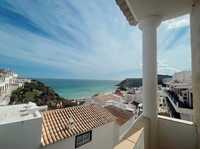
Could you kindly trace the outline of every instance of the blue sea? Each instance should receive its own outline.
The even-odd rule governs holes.
[[[102,80],[82,80],[64,79],[36,79],[44,83],[48,86],[54,89],[60,96],[70,99],[74,99],[78,98],[87,97],[91,96],[97,93],[101,93],[110,92],[116,89],[118,87],[116,86],[119,82],[120,81]]]

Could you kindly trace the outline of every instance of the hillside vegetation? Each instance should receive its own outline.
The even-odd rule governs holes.
[[[65,99],[66,98],[61,97],[51,88],[47,86],[43,83],[39,81],[35,80],[31,80],[30,84],[29,82],[25,83],[23,87],[20,87],[16,90],[12,92],[9,105],[10,104],[20,104],[24,103],[33,102],[37,104],[38,106],[47,105],[49,109],[53,109],[69,107],[79,105],[77,104],[82,104],[82,102],[77,102]]]

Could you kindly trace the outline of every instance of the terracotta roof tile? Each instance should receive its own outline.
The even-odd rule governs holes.
[[[124,124],[125,123],[134,116],[133,112],[126,110],[121,109],[114,106],[110,106],[112,105],[104,107],[117,118],[116,121],[120,126]]]
[[[104,125],[113,121],[116,119],[112,114],[105,109],[96,105],[92,104],[90,105],[86,105],[67,108],[48,111],[42,113],[43,120],[42,129],[42,133],[41,142],[42,146],[45,146],[70,137],[74,135],[79,134],[100,126]],[[70,119],[74,120],[73,121],[73,124],[70,128]]]

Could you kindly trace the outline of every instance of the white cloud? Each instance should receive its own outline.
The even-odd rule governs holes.
[[[38,63],[56,68],[59,68],[74,75],[78,78],[103,79],[123,78],[132,76],[132,77],[141,75],[142,51],[142,35],[140,30],[135,27],[129,26],[127,21],[116,4],[114,0],[110,1],[106,0],[88,0],[87,2],[80,0],[67,1],[65,0],[54,1],[48,0],[44,1],[24,0],[6,0],[14,7],[14,11],[24,16],[36,24],[36,26],[53,36],[53,38],[44,37],[39,35],[17,27],[12,24],[6,25],[0,22],[0,54],[11,57],[30,61],[33,63]],[[161,32],[159,32],[159,50],[166,44],[166,47],[171,44],[175,46],[174,50],[177,51],[180,44],[184,45],[181,40],[175,43],[173,38],[167,37],[171,34],[170,30],[188,25],[188,16],[165,22],[161,26]],[[166,59],[165,64],[162,63],[159,69],[166,73],[170,73],[176,69],[170,62],[175,60],[170,59],[170,54],[165,54],[164,49],[160,54]],[[185,69],[184,68],[181,63],[177,63],[177,68]],[[66,76],[72,78],[74,76]]]
[[[171,66],[170,65],[165,59],[159,59],[158,62],[158,73],[161,74],[170,74],[171,75],[175,73],[175,72],[179,72],[180,70],[178,68]]]
[[[185,15],[185,16],[180,17],[166,21],[163,23],[163,24],[167,26],[168,29],[174,29],[184,27],[186,27],[190,25],[190,22],[189,15]]]

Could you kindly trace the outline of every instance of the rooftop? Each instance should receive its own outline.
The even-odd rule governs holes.
[[[42,136],[41,140],[42,146],[45,146],[67,138],[77,134],[79,134],[104,125],[113,121],[116,119],[112,114],[105,109],[99,106],[92,104],[88,105],[85,105],[61,109],[54,110],[43,112],[42,117],[43,117],[42,132]]]
[[[104,103],[108,101],[114,100],[115,101],[120,101],[121,99],[121,97],[117,95],[113,94],[101,94],[99,95],[98,95],[94,97],[93,98],[95,102],[100,103]]]
[[[1,122],[0,120],[0,125],[2,125],[4,124],[17,122],[24,121],[32,119],[40,118],[41,116],[41,114],[37,111],[38,110],[34,111],[39,107],[35,105],[37,104],[31,103],[27,104],[13,105],[11,105],[0,107],[0,118]]]
[[[115,116],[116,116],[117,120],[116,121],[119,125],[123,125],[125,123],[131,118],[133,117],[133,112],[126,110],[121,109],[114,106],[109,106],[105,107],[107,110]]]

